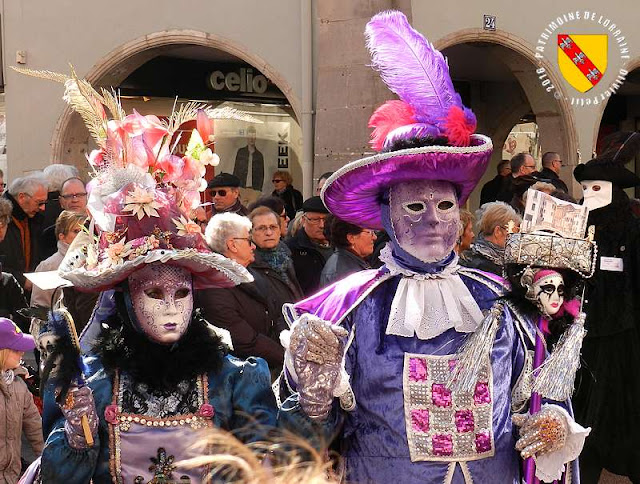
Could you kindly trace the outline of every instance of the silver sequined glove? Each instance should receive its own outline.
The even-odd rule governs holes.
[[[95,438],[98,426],[98,419],[94,401],[91,389],[87,386],[80,387],[73,385],[69,388],[64,404],[60,407],[66,420],[64,426],[67,439],[71,447],[77,450],[82,450],[91,447],[92,443],[87,442],[85,431],[82,422],[82,417],[86,416],[89,430],[93,438]]]
[[[290,350],[293,357],[294,368],[298,377],[298,388],[300,404],[307,415],[313,419],[325,419],[330,412],[334,396],[333,392],[339,378],[346,340],[348,333],[345,329],[309,315],[303,315],[293,329],[291,335]]]
[[[558,450],[565,445],[568,432],[568,425],[564,416],[559,410],[549,406],[545,406],[541,411],[533,415],[527,414],[517,414],[513,415],[512,420],[515,425],[521,427],[520,432],[520,438],[516,443],[516,448],[520,453],[523,458],[544,454]]]

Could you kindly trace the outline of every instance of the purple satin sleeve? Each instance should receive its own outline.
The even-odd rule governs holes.
[[[287,318],[291,321],[296,319],[302,314],[307,313],[315,315],[321,319],[335,323],[339,322],[361,299],[365,295],[389,273],[385,267],[375,270],[366,270],[355,273],[331,285],[306,299],[297,303],[288,309]]]

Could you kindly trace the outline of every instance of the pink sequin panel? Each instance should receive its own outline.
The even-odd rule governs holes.
[[[427,380],[427,364],[425,360],[420,358],[410,358],[410,372],[409,376],[412,381],[417,382],[422,381],[422,382]]]
[[[437,456],[448,456],[452,455],[453,451],[453,443],[452,436],[447,434],[437,434],[432,436],[433,454]]]
[[[474,402],[476,405],[483,404],[491,402],[491,398],[489,388],[487,382],[477,382],[475,387],[474,396]]]
[[[429,431],[429,409],[414,409],[411,411],[411,415],[412,425],[413,429],[419,432],[426,433]]]
[[[473,412],[470,410],[460,410],[455,412],[455,421],[456,427],[458,432],[469,432],[474,430],[474,421]]]
[[[451,406],[452,399],[451,396],[451,391],[446,388],[444,384],[434,383],[432,386],[432,398],[433,404],[439,407],[447,407]]]
[[[481,453],[488,452],[491,448],[491,439],[489,433],[477,433],[475,440],[476,452]]]

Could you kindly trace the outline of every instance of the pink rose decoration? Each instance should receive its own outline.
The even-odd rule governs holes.
[[[117,418],[118,414],[117,410],[117,406],[113,404],[106,406],[104,414],[105,418],[105,420],[109,423],[114,425],[118,423],[118,419]]]
[[[206,403],[202,405],[201,406],[198,413],[199,415],[206,418],[210,418],[214,416],[214,409],[212,405]]]

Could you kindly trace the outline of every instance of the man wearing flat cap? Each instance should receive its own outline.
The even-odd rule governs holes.
[[[247,216],[249,212],[247,208],[242,204],[239,198],[239,192],[240,182],[239,178],[231,174],[223,172],[217,175],[207,184],[213,201],[213,215],[226,212],[236,213],[240,215]]]
[[[292,258],[296,274],[303,292],[307,296],[312,294],[320,288],[320,278],[323,267],[333,251],[324,233],[325,220],[329,212],[319,197],[315,196],[304,201],[302,208],[303,214],[301,228],[287,242],[292,254]]]

